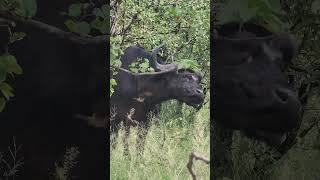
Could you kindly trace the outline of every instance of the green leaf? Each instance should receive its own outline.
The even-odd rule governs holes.
[[[178,65],[179,70],[180,68],[183,69],[192,69],[194,71],[199,71],[199,68],[200,66],[196,60],[190,59],[182,59],[180,63]]]
[[[87,22],[83,21],[81,23],[80,21],[77,25],[77,27],[79,34],[89,34],[91,30],[91,28],[89,24]]]
[[[11,97],[12,97],[15,95],[12,93],[13,89],[9,84],[5,83],[0,83],[0,89],[2,93],[8,101],[10,98]]]
[[[10,38],[10,43],[12,43],[16,41],[22,40],[26,35],[24,32],[14,32]]]
[[[4,98],[2,97],[0,97],[0,112],[2,112],[4,110],[6,102]]]
[[[11,55],[3,55],[1,56],[0,57],[0,66],[4,67],[6,73],[10,73],[10,74],[14,73],[19,75],[23,73],[22,69],[18,63],[17,62],[15,57]],[[0,81],[1,83],[1,79],[0,77]]]
[[[77,32],[77,25],[74,21],[69,19],[70,20],[66,20],[64,24],[66,25],[69,30],[73,32]]]
[[[154,68],[150,67],[149,67],[147,71],[150,72],[155,72]]]
[[[111,85],[113,86],[118,84],[116,82],[115,79],[110,79],[110,85]]]
[[[67,26],[70,31],[80,34],[86,34],[90,33],[91,29],[90,25],[86,22],[84,21],[77,23],[72,20],[68,19],[70,20],[65,21],[65,25]]]
[[[109,28],[109,23],[105,21],[100,20],[98,17],[90,23],[91,27],[98,30],[103,34],[107,33]]]
[[[17,0],[18,7],[16,11],[19,15],[26,17],[31,17],[35,16],[35,15],[37,11],[37,5],[36,0]]]
[[[77,17],[81,15],[82,9],[82,4],[80,3],[76,3],[78,4],[73,4],[69,6],[69,10],[68,15],[73,17]]]
[[[118,85],[117,84],[115,80],[116,79],[111,78],[113,79],[110,79],[110,98],[114,92],[114,86]]]
[[[134,67],[130,67],[130,71],[136,73],[140,72],[139,71],[138,69]]]
[[[147,71],[149,67],[149,63],[147,62],[143,63],[142,62],[139,66],[141,71],[144,72],[146,72]]]
[[[24,3],[26,11],[26,16],[28,17],[32,17],[36,15],[37,9],[37,4],[36,0],[24,0]]]

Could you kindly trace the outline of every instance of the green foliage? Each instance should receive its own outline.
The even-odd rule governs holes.
[[[115,68],[117,67],[121,67],[121,61],[119,59],[120,55],[123,54],[122,50],[121,50],[119,45],[115,44],[111,46],[110,53],[110,71],[112,72],[111,77],[114,75],[116,75],[116,71],[117,72]],[[110,98],[114,92],[114,89],[117,84],[114,78],[111,78],[110,81]],[[111,37],[111,41],[116,42],[114,41],[119,41],[122,39],[119,37]]]
[[[10,38],[10,43],[12,43],[16,41],[22,40],[26,35],[24,32],[14,32]]]
[[[116,79],[110,79],[110,98],[114,92],[114,89],[117,84],[115,80]]]
[[[1,0],[0,3],[0,10],[11,10],[13,9],[15,13],[21,16],[29,18],[34,17],[37,11],[37,4],[36,0]]]
[[[154,70],[149,64],[149,60],[147,59],[142,59],[140,58],[136,61],[138,62],[135,62],[129,65],[129,69],[131,72],[138,73],[150,72],[154,72]]]
[[[76,22],[72,20],[67,20],[65,23],[65,24],[68,28],[70,31],[80,34],[89,34],[91,30],[91,27],[90,27],[89,23],[85,22],[86,21]]]
[[[0,84],[0,89],[2,93],[7,100],[9,100],[9,98],[14,96],[13,92],[12,94],[13,88],[8,84],[3,82],[3,83]]]
[[[7,101],[12,97],[14,96],[13,91],[13,89],[9,84],[5,83],[5,79],[6,80],[8,75],[14,76],[12,75],[17,74],[19,75],[22,74],[22,69],[18,64],[14,56],[7,54],[5,54],[0,56],[0,90],[2,94],[5,97],[0,97],[0,113],[4,109],[6,102]]]
[[[11,55],[7,54],[0,56],[0,69],[2,69],[7,75],[7,73],[12,75],[14,74],[18,74],[18,75],[22,74],[22,69],[18,64],[15,57]],[[0,76],[0,82],[2,82],[4,81],[6,76]]]
[[[180,63],[178,65],[179,68],[182,69],[190,69],[196,72],[199,72],[200,70],[200,66],[197,61],[196,61],[192,59],[182,59]]]
[[[230,0],[224,5],[223,9],[218,16],[218,24],[224,24],[232,22],[236,22],[241,24],[248,22],[258,23],[266,28],[272,32],[276,32],[285,30],[288,25],[282,21],[279,17],[283,13],[281,9],[280,0]]]
[[[82,35],[96,34],[95,31],[98,31],[99,34],[105,34],[108,32],[109,28],[109,7],[107,4],[100,6],[102,7],[97,7],[93,4],[87,3],[78,3],[70,5],[68,12],[61,13],[71,18],[65,21],[65,24],[69,30],[75,33]]]
[[[16,73],[18,75],[22,74],[22,69],[17,62],[16,58],[12,55],[7,52],[3,53],[5,54],[0,54],[0,91],[2,95],[0,98],[0,113],[4,110],[6,103],[10,98],[14,96],[13,92],[13,88],[6,82],[8,75],[13,77]],[[29,18],[33,17],[36,14],[37,8],[36,0],[2,0],[0,3],[0,11],[14,10],[18,15]],[[10,39],[9,44],[1,44],[2,47],[8,47],[10,43],[21,40],[27,35],[23,32],[12,32],[12,28],[8,26],[8,38]]]

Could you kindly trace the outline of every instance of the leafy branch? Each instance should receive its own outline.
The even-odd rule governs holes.
[[[229,0],[228,2],[222,5],[222,9],[218,15],[218,24],[235,23],[240,23],[240,32],[244,23],[250,22],[259,24],[263,26],[267,29],[272,32],[276,32],[286,30],[289,25],[285,23],[279,18],[283,13],[281,9],[281,5],[279,0]]]

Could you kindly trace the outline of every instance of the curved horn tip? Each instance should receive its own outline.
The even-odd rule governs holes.
[[[164,45],[162,42],[161,44],[157,46],[152,50],[152,54],[157,53],[158,53],[158,52]]]

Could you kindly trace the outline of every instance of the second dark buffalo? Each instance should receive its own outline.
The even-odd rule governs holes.
[[[230,25],[220,29],[217,36],[214,41],[215,46],[214,51],[214,56],[216,60],[216,105],[217,109],[216,114],[216,120],[225,126],[234,129],[243,130],[246,134],[263,139],[273,145],[280,145],[285,139],[285,134],[298,126],[301,118],[301,106],[298,98],[291,85],[285,72],[287,67],[294,55],[296,50],[296,44],[294,40],[291,36],[286,34],[276,35],[269,33],[265,30],[256,26],[247,27],[252,31],[238,32],[238,28],[234,28]]]
[[[125,154],[128,154],[128,146],[127,137],[129,136],[130,126],[135,125],[139,126],[137,144],[139,152],[143,152],[144,142],[150,122],[148,115],[151,112],[159,111],[158,105],[165,101],[175,99],[179,101],[184,102],[189,105],[196,107],[204,101],[204,94],[200,85],[201,77],[199,74],[187,69],[177,69],[176,64],[162,64],[166,61],[157,55],[162,45],[159,46],[155,47],[151,53],[142,48],[136,46],[132,46],[126,49],[122,57],[121,56],[122,67],[118,69],[118,73],[116,77],[117,84],[115,92],[111,98],[110,108],[115,111],[114,117],[111,120],[111,129],[112,137],[115,138],[118,131],[120,123],[123,121],[125,128]],[[133,73],[128,70],[130,64],[137,61],[138,58],[148,59],[155,72],[139,73]]]

